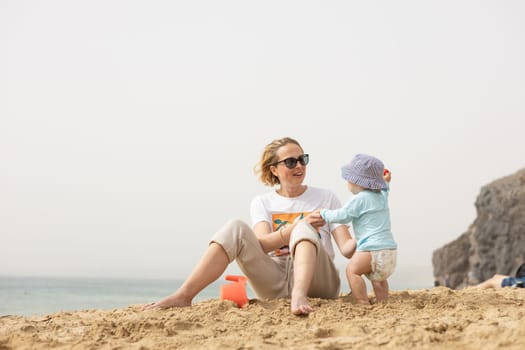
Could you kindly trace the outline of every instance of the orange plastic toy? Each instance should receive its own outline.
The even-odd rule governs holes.
[[[243,276],[233,275],[227,275],[224,279],[235,282],[227,284],[221,286],[220,291],[220,298],[223,300],[229,300],[235,302],[239,308],[243,307],[248,303],[248,299],[246,291],[246,283],[247,279]]]

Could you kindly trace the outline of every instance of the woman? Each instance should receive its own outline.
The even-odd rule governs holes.
[[[202,290],[220,277],[232,261],[236,260],[241,270],[247,278],[257,297],[265,299],[284,297],[291,297],[291,313],[298,315],[306,315],[313,311],[306,297],[333,298],[338,297],[340,284],[339,274],[334,264],[334,255],[330,234],[333,236],[342,254],[349,259],[355,250],[355,240],[351,239],[347,226],[335,224],[327,225],[315,210],[319,208],[337,208],[342,205],[335,195],[330,191],[307,186],[303,183],[309,158],[296,140],[286,137],[272,142],[266,146],[256,170],[262,182],[269,186],[278,186],[275,190],[255,197],[251,204],[252,227],[239,220],[230,221],[213,236],[207,249],[193,271],[178,290],[158,302],[145,305],[143,309],[191,306],[193,298]]]

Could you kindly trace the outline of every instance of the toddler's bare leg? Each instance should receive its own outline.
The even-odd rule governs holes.
[[[367,293],[367,288],[364,280],[361,276],[364,274],[367,274],[371,272],[371,254],[368,252],[356,252],[350,261],[346,269],[346,274],[348,281],[350,287],[352,292],[352,296],[356,303],[367,305],[370,304]]]
[[[376,298],[377,302],[387,301],[386,300],[388,299],[389,289],[388,282],[389,281],[386,280],[382,281],[371,281],[372,285]]]

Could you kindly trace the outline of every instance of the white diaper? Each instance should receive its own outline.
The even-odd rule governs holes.
[[[366,275],[370,281],[383,281],[387,279],[394,271],[396,266],[397,258],[397,249],[389,249],[387,250],[370,251],[371,255],[371,266],[372,272]]]

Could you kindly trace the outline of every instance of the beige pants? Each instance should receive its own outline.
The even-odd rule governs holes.
[[[249,225],[239,220],[232,220],[225,225],[212,237],[211,242],[217,243],[222,246],[228,256],[230,262],[236,260],[243,274],[247,277],[251,287],[259,299],[269,299],[290,296],[293,286],[293,256],[297,243],[306,240],[315,245],[317,249],[315,272],[307,296],[329,299],[338,297],[340,285],[339,273],[332,260],[321,245],[319,236],[313,227],[306,223],[299,223],[293,230],[290,241],[290,247],[291,255],[276,257],[271,257],[263,251],[255,234]]]

